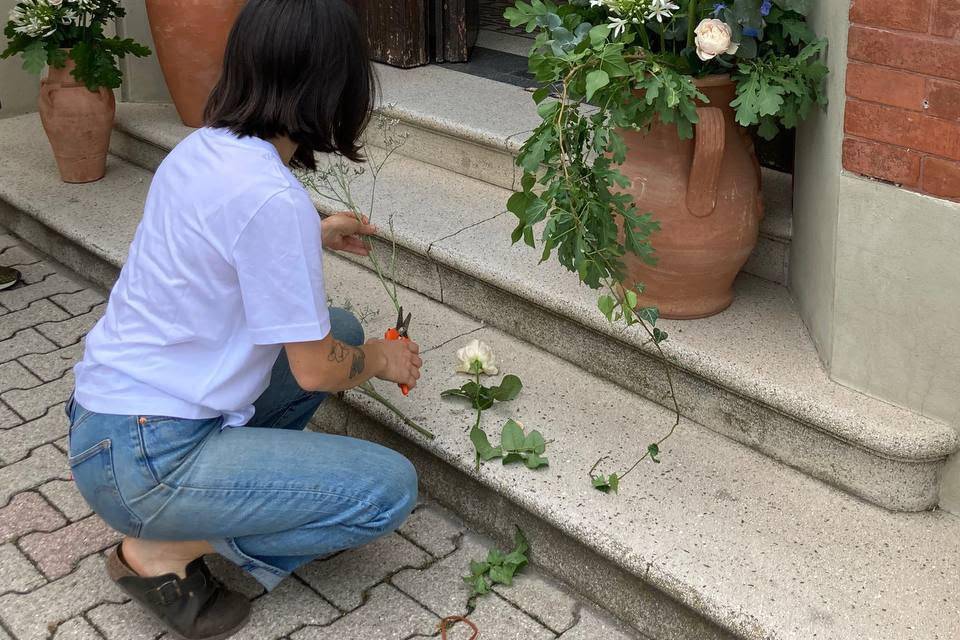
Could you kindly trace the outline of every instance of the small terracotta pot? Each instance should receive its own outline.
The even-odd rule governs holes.
[[[51,145],[62,180],[69,183],[84,183],[99,180],[105,175],[107,154],[115,115],[115,98],[112,90],[102,87],[93,93],[77,81],[71,74],[76,65],[72,59],[68,59],[65,68],[49,68],[46,76],[41,82],[39,101],[39,110],[43,126]]]
[[[760,171],[751,139],[744,128],[736,124],[734,110],[729,106],[735,95],[735,86],[728,76],[712,76],[698,80],[697,85],[711,103],[698,105],[699,120],[693,140],[680,140],[676,126],[657,122],[647,131],[621,131],[629,150],[621,171],[632,181],[629,189],[640,212],[651,212],[662,228],[650,238],[658,264],[650,266],[628,253],[625,259],[628,269],[627,284],[644,283],[641,306],[657,306],[662,318],[689,319],[711,316],[727,308],[733,300],[733,281],[756,245],[763,210],[760,186]]]
[[[203,111],[209,95],[220,76],[225,48],[230,31],[246,0],[146,0],[146,8],[157,55],[168,88],[181,119],[186,126],[199,127],[203,125]]]

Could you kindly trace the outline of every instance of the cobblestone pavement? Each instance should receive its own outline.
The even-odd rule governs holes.
[[[0,640],[132,640],[166,638],[161,628],[133,604],[107,579],[103,566],[103,554],[120,538],[91,512],[71,482],[66,458],[68,426],[62,408],[72,388],[72,365],[82,352],[82,338],[104,310],[105,296],[0,231],[0,264],[21,270],[25,284],[0,293]],[[627,640],[634,637],[591,606],[582,604],[559,584],[530,568],[509,588],[502,588],[474,603],[460,577],[468,572],[469,560],[484,557],[491,542],[470,531],[450,513],[429,501],[422,503],[400,530],[364,547],[310,564],[267,595],[254,580],[217,556],[209,559],[212,568],[229,584],[254,599],[252,621],[234,638],[252,640],[377,640],[437,637],[441,617],[469,614],[485,640]],[[473,633],[461,623],[449,635],[450,640],[468,640]]]

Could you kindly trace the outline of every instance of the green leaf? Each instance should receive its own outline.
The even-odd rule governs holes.
[[[598,300],[598,306],[601,311],[608,321],[612,321],[612,313],[616,306],[616,302],[612,296],[608,295],[603,295]]]
[[[523,430],[515,421],[511,419],[506,422],[503,427],[501,437],[501,448],[506,451],[518,451],[522,450],[524,446],[525,438]]]
[[[548,466],[548,459],[539,455],[534,452],[532,452],[527,455],[525,462],[526,466],[530,469],[536,469],[544,466]]]
[[[516,527],[514,537],[514,547],[513,552],[524,554],[529,550],[529,544],[523,531],[518,527]]]
[[[491,566],[502,565],[504,561],[504,554],[498,549],[489,549],[486,562],[488,570]]]
[[[657,456],[660,454],[659,446],[655,443],[648,445],[648,452],[650,457],[652,461],[658,464],[661,463]]]
[[[615,472],[608,477],[608,482],[610,489],[613,493],[618,493],[619,485],[619,477]]]
[[[470,433],[470,439],[474,446],[477,454],[482,461],[488,461],[502,456],[502,452],[501,447],[493,447],[490,443],[487,435],[481,428],[473,428]]]
[[[515,375],[510,374],[505,376],[501,381],[500,385],[492,389],[493,396],[497,401],[502,402],[512,401],[518,396],[521,391],[523,386],[520,378]]]
[[[596,489],[602,492],[607,493],[611,492],[611,486],[610,482],[607,477],[603,475],[597,476],[592,476],[592,486]]]
[[[609,76],[606,71],[598,69],[590,72],[586,78],[586,99],[587,101],[591,100],[595,92],[609,84]]]
[[[41,74],[48,61],[48,55],[43,41],[38,39],[27,45],[22,54],[23,60],[23,69],[32,74],[37,75]]]
[[[506,465],[519,462],[525,462],[526,458],[525,454],[517,452],[510,452],[504,456],[502,461],[503,465]]]
[[[487,572],[490,567],[489,563],[485,562],[479,562],[470,560],[470,566],[469,564],[472,577],[480,576]]]
[[[540,103],[551,94],[552,88],[550,85],[545,85],[533,92],[532,97],[535,103],[539,104]]]
[[[497,566],[490,569],[490,579],[495,583],[503,584],[508,586],[512,584],[514,574],[514,570],[507,566]]]
[[[546,442],[544,438],[540,432],[536,430],[533,430],[525,437],[524,448],[537,454],[542,454],[545,452]]]
[[[654,326],[659,319],[659,310],[655,307],[646,307],[638,310],[637,315],[640,319],[648,323],[649,325]]]
[[[591,46],[596,47],[606,41],[610,33],[611,29],[610,24],[600,24],[590,29],[589,36]]]
[[[667,340],[668,334],[660,329],[655,327],[654,327],[652,331],[655,343],[659,344]]]

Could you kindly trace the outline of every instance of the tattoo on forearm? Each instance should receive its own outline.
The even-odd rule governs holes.
[[[352,356],[351,366],[348,378],[352,379],[362,374],[365,368],[365,354],[362,349],[348,346],[334,339],[328,359],[329,362],[343,363],[346,359],[349,351]]]
[[[353,351],[353,358],[349,375],[349,379],[352,379],[362,374],[365,367],[365,354],[363,350],[359,348],[355,348]]]
[[[346,358],[346,350],[345,345],[335,340],[332,343],[331,353],[328,357],[328,361],[333,362],[342,363]]]

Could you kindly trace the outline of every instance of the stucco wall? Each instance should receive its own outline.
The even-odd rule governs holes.
[[[790,287],[803,318],[823,360],[829,366],[833,343],[835,283],[835,257],[843,124],[848,20],[847,3],[833,0],[816,3],[809,21],[816,33],[829,39],[830,44],[826,59],[831,71],[828,77],[828,97],[830,102],[826,112],[816,112],[802,124],[798,133],[795,170],[793,230],[790,261]]]
[[[39,84],[39,77],[29,74],[22,69],[22,59],[18,56],[4,60],[0,60],[0,103],[2,107],[0,111],[0,118],[13,116],[36,110]],[[5,24],[7,17],[15,4],[15,0],[0,0],[0,24]],[[0,28],[0,49],[6,48],[6,41]]]
[[[136,102],[170,102],[170,97],[155,54],[145,58],[128,58],[122,62],[125,79],[121,95],[125,101]],[[150,31],[144,2],[124,2],[128,15],[119,22],[118,29],[125,37],[130,37],[149,47],[155,52],[155,48]]]

